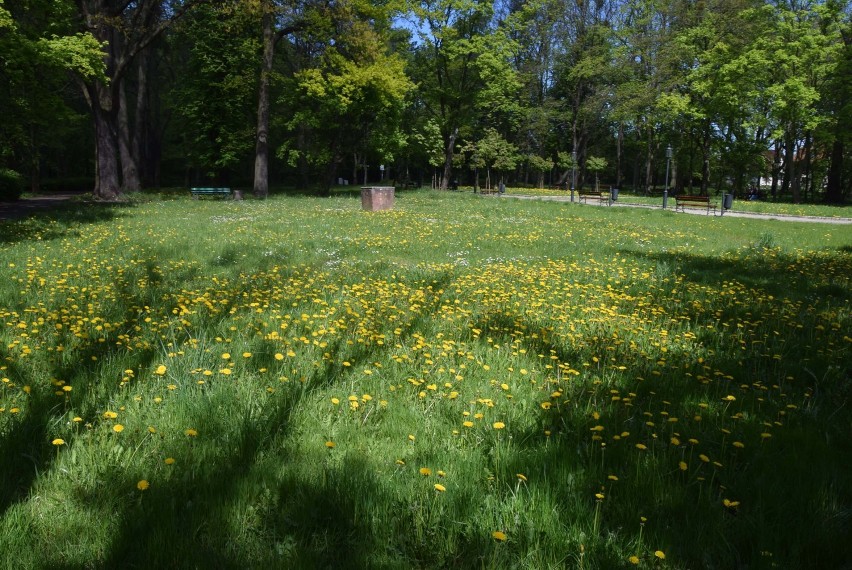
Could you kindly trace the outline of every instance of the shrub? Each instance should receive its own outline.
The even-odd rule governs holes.
[[[0,168],[0,201],[17,201],[20,197],[24,188],[24,179],[22,175],[12,169]]]

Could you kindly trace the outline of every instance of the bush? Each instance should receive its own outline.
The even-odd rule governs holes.
[[[24,188],[24,179],[22,175],[15,171],[8,169],[0,168],[0,201],[16,201],[20,198]]]

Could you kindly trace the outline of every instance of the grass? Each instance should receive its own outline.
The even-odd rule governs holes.
[[[763,568],[840,567],[849,560],[852,504],[850,385],[852,237],[846,227],[674,214],[655,210],[589,207],[559,203],[481,199],[466,193],[399,192],[394,211],[364,213],[356,196],[284,197],[239,202],[168,197],[117,207],[86,205],[2,225],[0,442],[0,567],[21,568],[153,567],[530,568],[582,567]]]

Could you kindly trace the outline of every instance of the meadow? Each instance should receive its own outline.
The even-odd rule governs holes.
[[[393,211],[364,213],[357,197],[277,197],[242,202],[151,197],[120,206],[80,205],[18,221],[0,222],[0,335],[0,568],[841,568],[852,559],[852,410],[852,320],[850,316],[852,228],[845,226],[678,214],[666,211],[504,199],[424,190],[398,193]]]

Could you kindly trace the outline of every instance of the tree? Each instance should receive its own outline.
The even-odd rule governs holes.
[[[173,3],[167,0],[138,0],[134,2],[123,0],[74,0],[85,29],[104,47],[103,56],[105,74],[101,76],[78,76],[91,111],[95,129],[96,159],[96,184],[93,192],[96,199],[115,200],[124,191],[136,191],[140,186],[138,179],[121,181],[118,158],[120,139],[131,140],[125,131],[126,125],[119,122],[120,91],[125,77],[137,55],[145,49],[175,21],[204,0],[188,0]],[[132,154],[126,153],[121,156],[126,160],[133,160]],[[132,172],[133,168],[125,168],[125,172]]]
[[[92,79],[104,78],[101,45],[90,33],[74,33],[71,23],[71,12],[62,4],[47,2],[28,2],[26,8],[19,2],[5,2],[0,0],[0,51],[5,59],[0,69],[0,105],[4,115],[0,125],[0,166],[11,166],[30,175],[32,190],[38,190],[42,147],[58,137],[62,129],[73,123],[74,113],[67,105],[63,90],[68,72]]]

